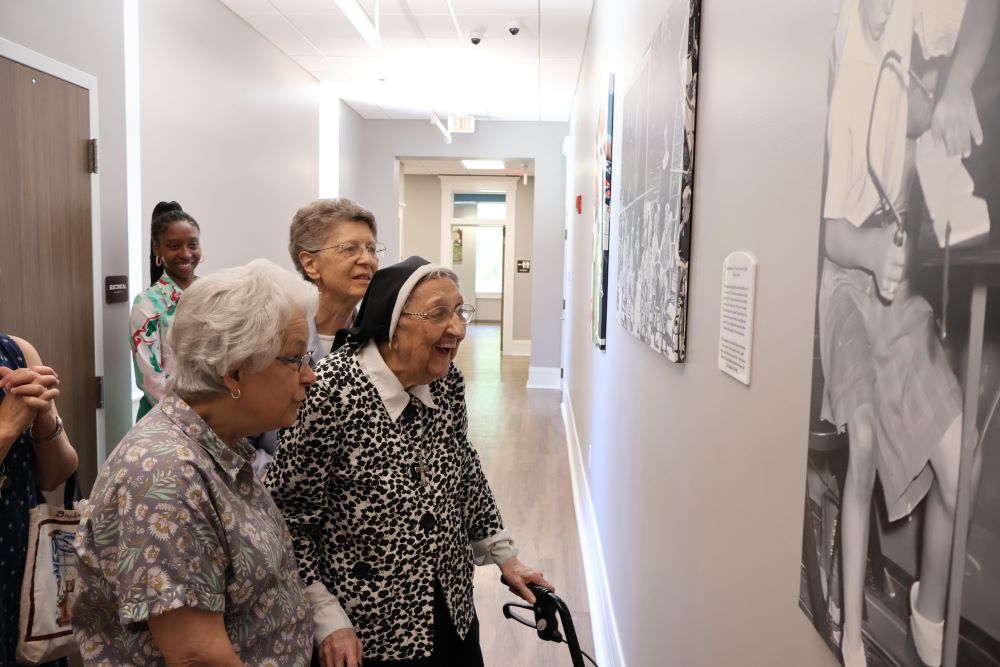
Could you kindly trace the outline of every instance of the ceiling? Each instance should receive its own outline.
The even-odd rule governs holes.
[[[469,170],[465,168],[460,160],[424,158],[400,158],[401,168],[402,173],[408,175],[440,175],[485,176],[522,176],[525,172],[530,176],[534,175],[534,159],[518,160],[504,160],[504,170]]]
[[[330,83],[336,94],[366,119],[429,119],[432,113],[446,123],[448,114],[472,114],[480,120],[568,121],[594,0],[380,0],[378,17],[382,46],[371,47],[333,0],[220,0],[320,81]],[[357,0],[370,18],[375,16],[376,0]],[[519,23],[520,34],[511,37],[506,26],[511,20]],[[473,47],[468,36],[474,30],[482,33],[481,44]]]

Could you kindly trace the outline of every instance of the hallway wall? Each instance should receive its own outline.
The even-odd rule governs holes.
[[[532,285],[530,337],[532,341],[531,367],[559,367],[561,362],[561,320],[565,161],[561,152],[568,125],[554,122],[512,122],[480,121],[475,134],[454,136],[452,144],[445,144],[438,130],[425,121],[365,120],[364,125],[364,158],[361,171],[361,201],[374,212],[379,222],[380,240],[387,245],[386,264],[398,261],[400,251],[398,209],[399,194],[397,188],[398,156],[535,159],[535,189],[533,203]]]
[[[287,248],[288,226],[296,209],[318,197],[319,82],[220,2],[177,2],[170,0],[143,0],[139,4],[143,239],[144,279],[148,276],[149,214],[159,200],[178,200],[201,224],[205,261],[199,271],[206,273],[263,256],[291,269]]]
[[[635,666],[670,664],[693,666],[837,665],[836,661],[797,606],[812,340],[830,14],[829,3],[728,0],[703,2],[698,103],[687,363],[672,364],[620,327],[615,315],[620,171],[614,172],[607,350],[600,353],[590,340],[590,307],[595,136],[598,109],[606,103],[608,72],[616,73],[615,169],[628,146],[621,146],[621,107],[646,45],[664,17],[667,2],[596,0],[571,125],[576,157],[569,189],[584,194],[583,215],[575,215],[569,233],[571,257],[566,384],[601,542],[584,547],[602,555],[624,663]],[[717,370],[722,259],[736,248],[750,250],[759,261],[752,386],[747,388]]]
[[[362,140],[364,119],[342,100],[340,104],[339,177],[339,195],[360,201],[361,184],[359,176],[363,159]]]
[[[404,218],[401,233],[402,252],[405,256],[418,255],[436,262],[440,262],[441,196],[441,181],[437,175],[404,175],[404,190],[401,198],[406,204],[403,214]]]

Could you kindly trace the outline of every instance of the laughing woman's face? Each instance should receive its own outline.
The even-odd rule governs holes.
[[[399,319],[389,353],[391,358],[385,360],[405,388],[421,384],[426,384],[447,374],[459,346],[466,334],[466,323],[454,312],[464,302],[458,287],[449,277],[427,279],[418,285],[411,293],[403,309],[404,313],[415,313],[420,316],[402,315]],[[446,322],[439,323],[421,316],[437,311],[445,308],[449,316]]]
[[[160,234],[158,242],[154,248],[154,253],[162,259],[164,270],[170,277],[183,288],[187,287],[193,279],[196,269],[201,260],[202,254],[200,243],[200,234],[198,228],[186,220],[174,221]]]

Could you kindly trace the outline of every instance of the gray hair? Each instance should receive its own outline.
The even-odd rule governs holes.
[[[337,222],[359,222],[367,225],[373,236],[377,236],[377,227],[375,217],[371,212],[350,199],[344,198],[318,199],[301,208],[296,213],[289,228],[289,251],[295,267],[305,280],[310,280],[299,260],[299,252],[304,251],[314,251],[320,249],[326,241]]]
[[[309,320],[313,318],[318,306],[318,292],[314,285],[305,283],[292,273],[265,259],[256,259],[243,266],[226,269],[198,279],[183,293],[167,336],[174,355],[167,388],[186,401],[209,398],[228,391],[223,380],[226,375],[240,368],[256,371],[267,367],[280,352],[284,330],[295,315],[301,313]]]

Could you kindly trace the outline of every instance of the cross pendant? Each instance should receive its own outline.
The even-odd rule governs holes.
[[[421,483],[423,486],[427,486],[429,483],[428,477],[429,469],[422,458],[419,462],[419,468]]]

